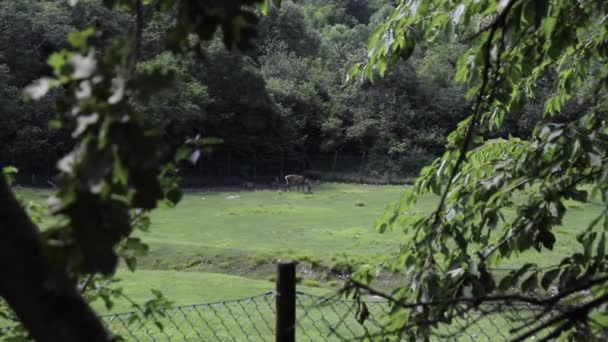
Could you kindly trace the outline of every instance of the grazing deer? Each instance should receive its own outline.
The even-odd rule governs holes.
[[[289,191],[290,191],[292,186],[296,186],[296,192],[300,187],[304,193],[304,186],[308,187],[307,188],[307,192],[311,193],[311,184],[309,180],[304,176],[300,175],[287,175],[286,177],[285,175],[286,185]]]
[[[249,190],[255,190],[255,184],[252,182],[244,182],[242,185],[243,188]]]

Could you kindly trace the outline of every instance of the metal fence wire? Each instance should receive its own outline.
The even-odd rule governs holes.
[[[398,336],[411,326],[400,326],[391,328],[388,315],[392,310],[387,301],[376,299],[365,300],[365,314],[356,300],[351,300],[339,298],[326,298],[298,292],[297,301],[297,341],[360,341],[366,338],[383,341],[399,341]],[[522,334],[524,329],[528,327],[530,322],[546,321],[552,317],[552,313],[536,306],[520,303],[507,303],[506,302],[472,307],[464,305],[455,311],[460,313],[448,322],[434,324],[431,336],[431,341],[510,341]],[[543,337],[546,332],[542,332],[530,337],[530,341]],[[417,308],[397,308],[403,313]]]
[[[154,319],[144,318],[141,312],[132,312],[102,316],[103,321],[109,330],[124,341],[275,341],[276,291],[270,291],[259,295],[242,299],[194,305],[179,306],[161,311],[155,315]],[[335,297],[321,297],[297,291],[296,299],[296,341],[359,341],[367,337],[376,337],[383,341],[391,341],[400,340],[388,330],[387,315],[391,309],[386,301],[374,299],[365,300],[366,318],[362,320],[360,307],[356,301]],[[449,323],[436,325],[431,340],[440,341],[507,341],[516,337],[532,320],[547,319],[551,316],[537,308],[523,304],[504,303],[468,310]],[[10,336],[12,327],[0,328],[0,340]],[[544,337],[536,335],[529,340]]]
[[[241,299],[194,305],[178,306],[174,308],[162,311],[152,319],[145,319],[139,312],[133,312],[103,316],[102,318],[108,329],[121,338],[127,341],[269,341],[274,339],[274,319],[275,315],[274,292],[270,291],[257,296]]]

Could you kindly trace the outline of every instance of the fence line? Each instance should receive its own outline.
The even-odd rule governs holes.
[[[101,317],[107,328],[117,335],[129,341],[167,341],[171,340],[180,341],[267,341],[272,339],[274,332],[272,324],[275,315],[274,302],[275,291],[269,291],[259,295],[240,299],[192,305],[177,306],[171,309],[161,310],[155,319],[143,319],[141,312],[135,311],[118,314],[106,315]]]
[[[383,341],[400,339],[391,329],[389,314],[401,311],[404,315],[415,307],[392,307],[386,300],[370,298],[364,300],[364,311],[359,301],[341,298],[319,296],[295,290],[295,263],[280,263],[276,290],[245,298],[190,305],[183,305],[155,312],[154,317],[146,319],[140,310],[100,316],[108,329],[125,341],[274,341],[280,342],[295,341],[359,341],[367,337],[381,337]],[[502,303],[470,307],[462,305],[460,313],[433,326],[431,341],[506,341],[519,335],[528,323],[543,321],[551,318],[551,312],[545,312],[542,308],[523,303]],[[0,328],[0,340],[13,336],[20,328],[15,326]],[[534,338],[543,338],[545,333],[541,332]],[[293,272],[285,272],[286,268],[293,268]],[[409,327],[398,326],[399,331]]]
[[[278,293],[274,291],[269,291],[259,295],[242,299],[194,305],[180,306],[167,310],[159,320],[163,325],[162,330],[154,324],[153,320],[143,320],[140,313],[134,312],[103,316],[103,321],[110,330],[130,341],[271,341],[275,339],[275,331],[273,325],[276,313],[274,302]],[[297,291],[296,302],[296,341],[359,341],[366,337],[390,335],[390,331],[386,330],[388,315],[391,309],[387,301],[370,299],[365,302],[369,314],[363,322],[357,315],[357,302],[353,300],[323,297]],[[512,338],[515,330],[541,310],[529,305],[515,303],[480,307],[448,323],[440,324],[433,336],[432,340],[497,341],[507,341]]]
[[[275,341],[275,329],[273,325],[276,313],[275,300],[278,293],[274,291],[268,291],[259,295],[240,299],[191,305],[184,305],[160,311],[156,319],[145,319],[141,312],[136,311],[100,316],[106,327],[118,336],[127,341]],[[365,302],[369,314],[363,322],[357,315],[357,302],[353,300],[319,296],[297,291],[296,302],[296,341],[359,341],[366,337],[390,335],[390,331],[386,330],[388,314],[391,309],[386,301],[370,299]],[[439,324],[431,340],[470,341],[507,341],[515,336],[513,332],[536,314],[540,312],[540,308],[517,303],[506,305],[481,307],[448,323]],[[10,336],[10,327],[0,330],[0,338]]]

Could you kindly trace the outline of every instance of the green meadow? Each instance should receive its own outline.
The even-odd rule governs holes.
[[[181,203],[175,208],[161,208],[152,214],[152,224],[149,231],[136,233],[150,246],[150,254],[139,261],[137,272],[131,273],[123,267],[118,271],[121,286],[128,295],[138,302],[150,297],[150,288],[159,289],[176,304],[190,304],[252,296],[273,289],[276,260],[291,259],[300,261],[298,272],[301,290],[316,294],[330,293],[340,287],[341,281],[353,264],[376,263],[396,253],[400,244],[406,242],[407,237],[400,231],[391,231],[381,235],[373,229],[373,223],[386,207],[396,201],[409,188],[405,186],[381,186],[329,183],[315,187],[312,194],[275,190],[220,192],[187,191]],[[601,211],[600,204],[567,202],[568,212],[563,225],[555,230],[558,240],[553,252],[528,253],[502,265],[506,268],[525,262],[535,262],[542,265],[554,264],[567,253],[577,248],[576,236]],[[413,210],[419,212],[428,212],[434,209],[437,199],[431,195],[421,200]],[[26,199],[42,201],[49,195],[49,191],[26,189],[19,193]],[[129,303],[117,303],[112,312],[129,310]]]

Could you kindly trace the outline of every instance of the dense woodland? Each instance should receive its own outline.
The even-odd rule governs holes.
[[[374,82],[346,82],[348,68],[367,57],[367,38],[375,25],[385,17],[392,7],[392,0],[308,0],[295,2],[289,1],[260,19],[258,38],[254,48],[245,54],[225,51],[220,38],[210,42],[204,51],[204,59],[177,57],[166,51],[163,41],[168,19],[160,16],[151,19],[144,29],[139,69],[162,66],[175,75],[175,85],[140,110],[155,120],[163,131],[167,145],[175,149],[188,137],[196,136],[221,138],[222,142],[191,171],[212,177],[225,176],[232,180],[275,177],[282,173],[307,170],[358,172],[378,176],[386,174],[411,175],[442,152],[446,135],[464,115],[467,108],[463,87],[451,82],[456,56],[462,50],[458,42],[447,42],[433,50],[418,51],[411,61],[398,63],[385,78]],[[39,102],[24,102],[21,90],[40,75],[50,74],[52,70],[46,63],[50,54],[67,46],[66,35],[74,29],[84,29],[93,21],[98,33],[93,42],[100,49],[113,37],[131,27],[132,16],[112,13],[97,0],[82,1],[72,9],[65,0],[35,0],[13,1],[2,0],[0,7],[0,164],[17,166],[23,175],[37,174],[40,179],[52,176],[56,161],[72,147],[69,129],[52,130],[54,97],[61,96],[61,90]]]
[[[452,82],[457,57],[463,50],[463,42],[445,40],[430,49],[417,49],[413,58],[390,69],[385,78],[374,81],[347,81],[347,72],[352,65],[367,57],[367,39],[373,28],[389,14],[394,2],[387,0],[305,0],[285,2],[280,9],[273,8],[268,16],[261,16],[257,43],[246,54],[226,51],[219,38],[206,45],[204,59],[177,57],[166,51],[163,41],[169,18],[158,16],[149,19],[143,33],[142,51],[138,68],[164,67],[167,72],[175,74],[175,85],[154,100],[141,107],[141,111],[154,118],[163,132],[168,146],[175,149],[188,137],[200,136],[219,138],[223,143],[214,146],[213,153],[202,158],[191,173],[222,181],[269,179],[293,171],[313,171],[357,173],[380,177],[385,175],[410,176],[443,152],[447,133],[452,130],[468,109],[463,87]],[[93,44],[101,48],[112,38],[132,26],[132,16],[112,13],[96,0],[83,1],[73,8],[64,0],[35,0],[13,1],[2,0],[0,6],[0,163],[14,165],[22,170],[22,175],[39,174],[42,182],[53,174],[55,162],[72,147],[69,130],[52,130],[54,96],[46,97],[43,102],[25,103],[20,90],[38,76],[52,73],[46,63],[49,55],[67,45],[66,36],[73,29],[84,29],[93,21],[98,32]],[[532,103],[520,119],[511,119],[504,131],[523,138],[528,136],[542,109],[542,100]]]

